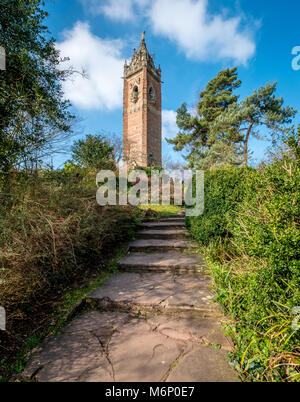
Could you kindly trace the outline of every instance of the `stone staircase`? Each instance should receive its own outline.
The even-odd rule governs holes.
[[[162,313],[178,313],[187,315],[192,313],[202,313],[208,316],[220,317],[221,313],[218,304],[213,302],[214,295],[210,288],[211,283],[203,257],[197,253],[198,245],[191,238],[185,226],[185,218],[177,215],[172,217],[162,219],[158,221],[144,222],[140,231],[129,245],[128,254],[119,261],[118,265],[121,273],[114,277],[88,296],[89,300],[95,302],[100,311],[113,311],[134,312],[138,311]],[[169,238],[170,231],[176,238]],[[151,234],[155,232],[155,237]]]
[[[203,257],[197,253],[197,245],[191,239],[185,227],[185,218],[180,215],[155,221],[144,222],[140,231],[129,246],[128,254],[119,261],[120,272],[115,274],[96,290],[89,294],[83,302],[91,311],[78,317],[62,330],[58,336],[50,337],[31,357],[22,376],[27,381],[64,381],[75,382],[79,381],[114,382],[213,382],[238,381],[238,377],[228,364],[226,353],[232,348],[231,341],[224,334],[221,327],[224,318],[211,289],[211,282]]]
[[[198,247],[196,243],[192,241],[185,227],[185,218],[176,216],[167,218],[154,222],[146,222],[142,224],[143,229],[137,235],[135,240],[130,244],[128,255],[123,258],[119,263],[119,267],[121,271],[134,272],[168,272],[173,274],[180,273],[203,273],[205,269],[205,264],[202,258],[195,254]]]

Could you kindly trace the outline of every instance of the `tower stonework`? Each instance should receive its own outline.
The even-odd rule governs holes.
[[[129,65],[125,61],[124,70],[123,116],[123,160],[132,165],[145,167],[150,166],[161,166],[162,160],[161,152],[162,134],[161,101],[161,71],[160,67],[156,68],[154,62],[147,49],[143,32],[141,43],[137,52],[134,48],[132,59]]]

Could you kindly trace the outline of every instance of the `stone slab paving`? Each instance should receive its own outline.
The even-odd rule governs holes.
[[[24,381],[55,382],[130,382],[165,382],[206,381],[213,382],[238,381],[237,376],[227,363],[226,351],[230,348],[230,343],[221,330],[221,323],[215,319],[208,324],[207,319],[195,318],[161,317],[163,316],[137,317],[123,313],[91,312],[76,319],[63,330],[59,335],[48,339],[32,355],[22,375]],[[217,344],[219,350],[211,344]]]
[[[189,237],[189,235],[188,231],[184,229],[166,230],[145,229],[145,230],[140,231],[137,236],[138,239],[184,239],[188,237]]]
[[[187,382],[191,382],[191,378],[195,382],[237,382],[237,376],[232,370],[228,369],[228,362],[225,353],[220,350],[217,350],[213,348],[204,348],[202,347],[186,355],[182,360],[171,372],[165,382],[178,382],[182,383]],[[199,365],[199,361],[206,362],[203,364]]]
[[[134,314],[142,311],[162,313],[175,312],[200,312],[206,315],[218,316],[220,312],[217,303],[214,303],[214,295],[210,288],[210,279],[206,276],[181,276],[166,274],[140,273],[118,273],[105,282],[105,284],[87,296],[88,300],[94,300],[99,310],[106,311],[117,311],[130,312]]]
[[[90,311],[76,318],[56,336],[49,337],[32,354],[21,378],[26,381],[89,382],[212,382],[238,381],[238,376],[229,366],[226,354],[232,347],[230,340],[224,334],[221,327],[224,320],[211,288],[211,281],[203,258],[199,255],[175,251],[178,249],[193,249],[192,245],[187,239],[184,222],[173,217],[162,222],[144,223],[144,230],[140,233],[147,231],[160,238],[150,237],[146,240],[135,240],[128,250],[145,249],[149,252],[129,252],[119,263],[120,270],[127,271],[115,274],[100,287],[88,295],[83,302],[85,309],[88,305]],[[168,238],[171,232],[176,238]],[[163,246],[166,252],[159,252]]]
[[[119,265],[119,269],[134,272],[146,271],[178,273],[195,272],[201,273],[205,271],[206,265],[202,257],[187,254],[171,253],[164,253],[130,253],[120,260]]]
[[[174,239],[137,239],[130,244],[130,251],[139,251],[143,252],[143,251],[147,252],[152,251],[156,252],[159,251],[170,251],[177,250],[182,251],[186,249],[196,249],[200,247],[197,244],[191,241],[186,240]]]
[[[161,229],[163,230],[167,228],[171,228],[175,229],[176,228],[181,229],[185,227],[184,221],[182,222],[170,222],[164,221],[166,222],[161,222],[155,221],[157,222],[144,222],[141,226],[145,228],[149,228],[158,230]]]
[[[168,222],[168,223],[172,222],[179,223],[177,222],[184,223],[185,223],[185,218],[183,217],[174,217],[172,218],[165,218],[159,219],[159,222]]]

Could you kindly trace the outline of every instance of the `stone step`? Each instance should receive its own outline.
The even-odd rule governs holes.
[[[190,238],[190,235],[188,231],[184,229],[176,229],[172,230],[172,229],[161,230],[149,229],[145,229],[145,230],[138,232],[136,236],[137,239],[182,239],[182,240]]]
[[[185,223],[185,218],[183,217],[170,217],[168,218],[162,218],[158,220],[158,222],[162,222],[175,223],[173,222],[178,223],[183,223],[181,222]]]
[[[155,222],[145,222],[141,225],[143,228],[159,230],[172,229],[181,229],[185,228],[185,223],[183,222],[161,222],[157,221]]]
[[[93,311],[79,316],[68,324],[58,335],[49,337],[32,353],[19,381],[27,382],[102,382],[111,390],[114,382],[148,382],[176,382],[180,383],[197,382],[202,383],[213,382],[239,382],[238,374],[228,365],[227,352],[233,350],[230,340],[226,338],[222,330],[222,319],[213,317],[175,317],[166,314],[149,316],[142,313],[133,315],[126,313]],[[122,394],[135,400],[134,392],[130,393]]]
[[[202,275],[189,275],[181,276],[162,273],[117,273],[109,279],[100,287],[87,296],[87,302],[96,306],[99,311],[108,311],[129,312],[135,314],[142,311],[158,313],[181,313],[182,315],[201,314],[214,316],[218,316],[220,312],[220,308],[214,301],[215,297],[213,293],[209,288],[210,284],[210,278]]]
[[[200,273],[207,274],[207,267],[203,258],[198,255],[194,255],[180,254],[175,252],[173,253],[130,253],[121,259],[118,264],[120,270],[130,272],[160,272],[183,273]]]
[[[185,250],[196,251],[199,247],[197,244],[191,241],[171,239],[140,239],[132,242],[129,246],[129,250],[132,252],[148,252],[146,253],[155,252],[161,252],[178,251],[182,252]]]

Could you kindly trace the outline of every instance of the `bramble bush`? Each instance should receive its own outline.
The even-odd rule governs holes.
[[[17,171],[11,181],[11,194],[0,193],[1,202],[0,211],[0,305],[6,309],[7,317],[7,331],[0,333],[1,356],[0,361],[0,378],[8,363],[18,355],[29,337],[36,335],[49,326],[52,313],[56,311],[56,305],[66,292],[73,287],[78,288],[92,277],[99,275],[107,268],[107,264],[117,248],[132,236],[140,220],[141,210],[130,207],[100,207],[96,202],[96,187],[95,182],[96,172],[75,168],[58,171],[42,171],[37,174],[27,174]]]

